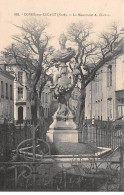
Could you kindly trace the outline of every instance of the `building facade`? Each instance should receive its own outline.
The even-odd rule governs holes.
[[[0,69],[0,123],[4,123],[5,121],[5,119],[9,122],[13,123],[14,115],[14,77],[9,74],[8,72],[2,69]]]
[[[14,80],[14,117],[15,125],[24,125],[27,120],[31,120],[31,113],[30,104],[27,97],[28,96],[27,85],[27,72],[23,70],[17,64],[16,66],[12,61],[8,67],[7,65],[6,70],[10,72],[10,73],[14,75],[15,79]]]
[[[27,76],[25,71],[21,70],[18,66],[14,66],[13,69],[16,74],[16,77],[14,81],[14,117],[16,124],[25,124],[23,123],[27,120],[30,120],[31,118],[31,113],[30,104],[27,97],[28,96],[27,87]]]
[[[50,87],[50,83],[48,81],[47,83],[44,87],[44,90],[42,91],[41,98],[41,104],[43,108],[44,112],[44,117],[47,118],[50,116],[52,116],[57,108],[57,101],[54,97],[54,91],[51,91]]]
[[[86,98],[85,115],[88,119],[95,118],[95,119],[102,118],[102,120],[114,120],[119,117],[123,115],[124,115],[124,55],[122,55],[108,63],[105,64],[105,66],[98,70],[95,79],[90,83],[89,84],[86,89]]]

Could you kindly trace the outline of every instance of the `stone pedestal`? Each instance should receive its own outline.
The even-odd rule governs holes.
[[[76,143],[81,142],[81,132],[80,132],[77,130],[49,130],[46,135],[46,141],[51,143],[62,142],[67,142]]]
[[[46,141],[51,143],[62,142],[67,142],[76,143],[81,142],[81,133],[78,129],[76,124],[73,120],[74,117],[72,113],[68,107],[68,115],[64,115],[60,114],[60,108],[58,108],[58,109],[54,116],[53,117],[54,121],[53,122],[49,128],[46,135]]]

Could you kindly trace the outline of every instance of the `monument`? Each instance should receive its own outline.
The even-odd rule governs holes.
[[[58,108],[56,112],[53,117],[53,122],[50,126],[49,129],[46,134],[46,141],[45,141],[41,139],[37,139],[37,160],[41,160],[41,158],[45,155],[50,155],[50,159],[52,155],[63,155],[64,157],[61,156],[59,160],[65,160],[64,158],[71,158],[71,162],[74,156],[75,155],[79,155],[82,159],[82,155],[89,155],[90,158],[92,155],[97,156],[102,154],[100,153],[104,153],[109,151],[105,149],[103,149],[103,150],[92,144],[86,142],[86,136],[84,141],[82,141],[82,133],[78,128],[75,122],[74,121],[74,116],[69,106],[69,100],[72,92],[76,84],[76,80],[74,79],[78,77],[78,71],[76,67],[74,62],[74,73],[71,78],[70,74],[69,76],[68,66],[68,62],[74,57],[75,53],[73,49],[71,48],[66,48],[65,45],[66,41],[66,37],[62,34],[59,39],[60,47],[61,49],[56,52],[52,60],[59,69],[59,73],[56,77],[56,81],[54,87],[52,87],[54,90],[54,94],[56,98],[58,101]],[[35,139],[31,138],[20,143],[17,149],[18,154],[24,155],[24,159],[26,154],[30,159],[30,155],[32,154],[33,159],[35,159],[35,144],[33,146],[33,152],[31,153],[30,148],[31,147],[27,147],[21,148],[23,144],[33,140],[34,142],[35,143]],[[55,161],[56,156],[52,156]],[[39,144],[41,141],[42,145]],[[37,129],[37,126],[34,128]],[[29,153],[27,152],[29,149]],[[56,157],[59,158],[59,156]]]
[[[67,40],[64,34],[62,34],[59,39],[60,47],[61,49],[56,52],[53,58],[53,61],[58,65],[60,74],[58,75],[54,92],[56,98],[57,98],[59,105],[57,110],[53,117],[53,122],[50,126],[48,132],[47,130],[46,138],[47,142],[53,143],[53,144],[57,142],[65,142],[76,143],[81,142],[81,133],[78,128],[76,124],[73,119],[74,119],[74,115],[73,115],[71,110],[69,107],[69,99],[71,95],[71,91],[72,91],[74,87],[73,80],[68,74],[68,67],[67,62],[71,61],[70,60],[75,54],[74,50],[71,48],[66,48],[65,45]]]

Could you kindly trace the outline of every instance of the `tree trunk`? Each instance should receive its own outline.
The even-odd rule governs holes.
[[[30,97],[29,97],[31,101],[31,109],[32,121],[32,125],[33,123],[35,127],[37,124],[37,112],[38,100],[38,96],[37,92],[36,87],[41,75],[42,69],[42,65],[41,67],[43,59],[43,55],[41,55],[43,54],[39,55],[39,64],[36,71],[35,75],[33,79],[33,83],[31,83],[31,90]]]
[[[35,127],[37,124],[37,94],[36,90],[34,91],[32,91],[31,104],[31,109],[32,121],[32,125],[33,123]]]
[[[76,123],[77,123],[80,130],[82,131],[83,129],[83,125],[85,114],[85,104],[86,92],[86,88],[83,87],[83,85],[81,85],[81,93],[78,99],[77,111],[76,118]]]

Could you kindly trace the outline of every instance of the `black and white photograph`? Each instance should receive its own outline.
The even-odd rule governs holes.
[[[91,192],[124,192],[124,0],[26,0],[0,0],[0,192]]]

